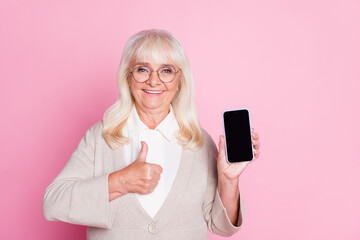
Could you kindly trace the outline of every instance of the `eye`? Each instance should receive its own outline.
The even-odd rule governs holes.
[[[134,70],[134,72],[141,73],[148,73],[151,71],[147,68],[142,66],[138,67],[137,66]]]
[[[160,70],[160,74],[171,74],[175,71],[173,69],[169,68],[163,68],[161,69]]]

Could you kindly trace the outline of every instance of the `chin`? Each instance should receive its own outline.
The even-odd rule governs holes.
[[[167,105],[163,103],[149,103],[147,102],[146,104],[140,105],[139,106],[144,108],[147,109],[155,110],[165,108]]]

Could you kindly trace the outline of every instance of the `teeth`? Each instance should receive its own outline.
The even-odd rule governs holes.
[[[164,91],[154,91],[144,90],[145,92],[153,94],[159,94],[163,92]]]

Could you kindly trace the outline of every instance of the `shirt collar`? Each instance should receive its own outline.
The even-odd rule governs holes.
[[[176,142],[175,133],[179,130],[179,126],[173,112],[172,106],[170,104],[170,110],[169,114],[164,118],[154,130],[159,131],[165,139],[166,139],[171,142]],[[127,122],[128,130],[129,137],[131,138],[139,134],[144,131],[150,129],[141,121],[136,109],[134,105],[133,107]]]

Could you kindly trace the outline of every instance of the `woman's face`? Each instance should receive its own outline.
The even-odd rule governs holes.
[[[168,83],[165,83],[160,80],[156,71],[164,66],[170,65],[174,66],[175,70],[177,71],[180,69],[171,61],[158,65],[153,63],[154,62],[148,59],[142,61],[137,61],[130,66],[131,71],[134,67],[143,66],[153,70],[150,77],[147,81],[143,82],[137,82],[132,74],[131,78],[129,82],[130,90],[135,100],[135,105],[143,111],[161,114],[166,111],[169,111],[171,102],[179,88],[179,85],[181,76],[181,72],[177,73],[174,80]]]

